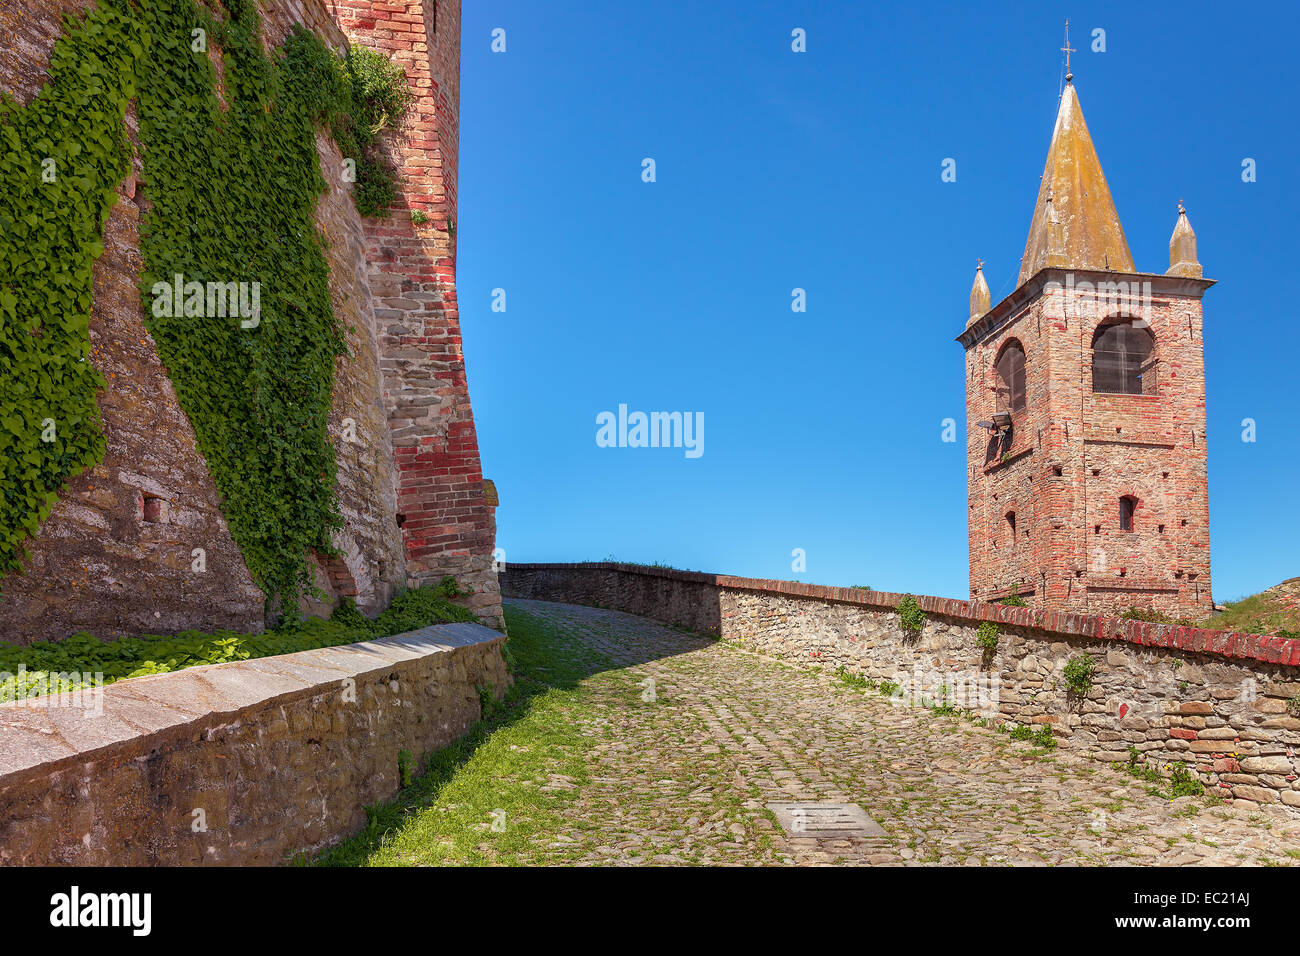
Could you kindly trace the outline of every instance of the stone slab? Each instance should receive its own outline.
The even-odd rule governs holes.
[[[796,838],[827,839],[869,839],[888,838],[888,833],[857,804],[826,802],[804,802],[800,803],[768,803],[767,808],[775,814],[779,823],[788,836]]]

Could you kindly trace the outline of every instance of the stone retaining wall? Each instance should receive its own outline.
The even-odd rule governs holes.
[[[501,652],[504,636],[478,624],[449,624],[379,640],[120,681],[101,689],[102,699],[66,694],[0,705],[0,862],[11,864],[148,865],[233,864],[273,865],[285,862],[296,852],[318,849],[360,829],[366,823],[365,806],[391,798],[399,788],[399,752],[408,751],[415,761],[462,736],[480,716],[480,686],[502,694],[509,680]]]
[[[1102,760],[1127,760],[1132,746],[1154,763],[1184,762],[1208,786],[1235,800],[1300,808],[1300,782],[1297,778],[1300,721],[1293,702],[1300,693],[1300,642],[1296,640],[920,596],[916,600],[928,616],[920,633],[904,633],[895,610],[900,594],[696,573],[611,563],[577,565],[511,564],[501,577],[504,595],[614,608],[740,642],[762,653],[895,682],[914,703],[947,700],[1007,721],[1050,726],[1062,746]],[[1062,677],[1066,663],[1087,654],[1096,662],[1091,687],[1083,696],[1069,692]],[[999,641],[988,662],[974,638],[983,622],[996,624]]]

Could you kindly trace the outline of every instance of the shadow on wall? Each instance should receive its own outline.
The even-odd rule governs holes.
[[[615,609],[664,623],[683,627],[714,638],[721,637],[721,594],[715,575],[672,570],[670,574],[659,575],[650,566],[636,566],[625,571],[601,562],[560,567],[506,565],[499,575],[502,596],[532,599]]]

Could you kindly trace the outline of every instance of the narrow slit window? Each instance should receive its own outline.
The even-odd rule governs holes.
[[[1133,531],[1134,521],[1134,515],[1137,503],[1136,499],[1130,496],[1125,496],[1120,498],[1120,528],[1124,531]]]
[[[141,515],[144,522],[162,524],[169,523],[169,508],[168,501],[161,497],[150,495],[144,495]]]

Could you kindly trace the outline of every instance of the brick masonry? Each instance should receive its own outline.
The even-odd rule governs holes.
[[[1184,763],[1211,789],[1232,800],[1300,809],[1300,718],[1293,709],[1300,694],[1300,640],[1155,624],[1102,616],[921,596],[916,599],[929,616],[919,636],[901,631],[894,608],[904,595],[606,563],[585,564],[513,564],[502,572],[504,595],[611,608],[686,627],[805,665],[842,667],[875,680],[918,680],[932,691],[977,677],[997,687],[996,716],[1004,721],[1049,726],[1063,747],[1104,761],[1125,760],[1134,746],[1152,763]],[[1068,661],[1087,653],[1097,662],[1091,690],[1080,699],[1067,692],[1061,672]],[[998,648],[988,664],[974,639],[980,623],[995,622],[1000,633]]]
[[[278,44],[294,23],[304,23],[338,52],[353,39],[388,52],[404,64],[420,100],[387,147],[400,161],[405,191],[396,213],[382,221],[361,221],[340,175],[343,158],[329,137],[317,137],[327,187],[316,217],[328,241],[333,306],[348,331],[349,355],[338,363],[331,423],[339,460],[339,504],[345,526],[335,539],[343,557],[319,560],[317,580],[327,599],[307,610],[324,613],[342,596],[352,596],[368,612],[380,611],[401,587],[451,574],[475,592],[466,599],[487,624],[503,626],[492,558],[495,516],[485,497],[455,305],[454,225],[459,86],[459,3],[439,2],[437,34],[423,3],[349,4],[323,0],[263,0],[262,11],[267,42]],[[261,629],[265,597],[252,581],[222,516],[219,496],[143,320],[139,296],[139,226],[147,188],[137,185],[142,162],[137,150],[133,174],[122,186],[106,227],[105,252],[95,263],[90,357],[109,383],[99,399],[108,452],[100,466],[73,479],[30,547],[25,573],[0,580],[0,639],[13,643],[62,638],[83,629],[104,637],[205,628]],[[92,0],[0,0],[0,90],[29,103],[45,82],[48,56],[62,30],[62,15],[87,10]],[[411,208],[425,209],[435,220],[418,228],[409,219]],[[193,571],[194,548],[204,549],[205,572]],[[354,16],[359,6],[373,7],[371,19]],[[345,420],[351,420],[355,441],[345,440]]]
[[[397,469],[397,503],[410,578],[436,581],[448,573],[476,592],[468,600],[484,621],[502,627],[499,592],[492,560],[495,537],[494,507],[487,501],[466,376],[455,286],[461,6],[459,0],[339,0],[331,5],[348,37],[385,52],[404,67],[417,97],[411,110],[385,138],[386,158],[401,175],[401,196],[391,216],[365,222],[370,287],[374,298],[384,380],[384,395]],[[420,225],[411,220],[413,212],[428,218]]]
[[[509,680],[501,652],[504,636],[475,623],[436,626],[381,640],[120,681],[103,688],[102,712],[70,705],[76,697],[56,694],[61,706],[44,697],[0,706],[0,863],[30,865],[277,865],[299,852],[317,850],[364,827],[366,806],[390,799],[399,789],[399,752],[406,750],[415,761],[461,737],[481,716],[480,686],[503,694]]]
[[[1049,269],[1040,272],[968,328],[959,339],[966,348],[970,585],[971,599],[990,601],[1018,591],[1033,607],[1115,613],[1134,606],[1197,619],[1212,612],[1201,296],[1213,282],[1198,278]],[[1098,327],[1122,317],[1144,319],[1155,341],[1156,394],[1099,394],[1092,392],[1092,342]],[[975,425],[997,411],[995,362],[1013,341],[1025,350],[1026,407],[1012,414],[1011,429],[995,435]],[[1138,499],[1131,532],[1120,528],[1120,498]],[[1106,283],[1120,284],[1122,292],[1107,291]]]

